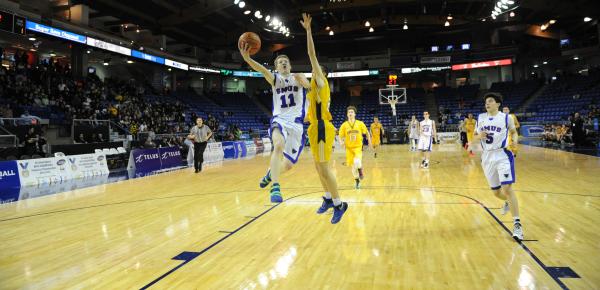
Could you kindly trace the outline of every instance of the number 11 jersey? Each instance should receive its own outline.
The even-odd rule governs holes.
[[[286,77],[278,73],[274,73],[273,100],[273,109],[272,107],[273,118],[280,118],[290,122],[293,122],[302,124],[304,120],[307,105],[306,98],[306,91],[295,78],[294,74],[290,74]]]

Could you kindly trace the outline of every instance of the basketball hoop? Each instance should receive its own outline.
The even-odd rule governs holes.
[[[386,89],[379,89],[379,101],[381,105],[389,104],[392,108],[392,112],[393,116],[396,116],[396,105],[399,103],[404,105],[407,101],[406,88],[398,88],[398,85],[393,84],[389,85],[388,84]]]

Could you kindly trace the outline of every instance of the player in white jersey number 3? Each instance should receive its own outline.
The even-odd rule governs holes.
[[[470,142],[480,142],[483,149],[482,160],[482,166],[486,177],[494,195],[505,202],[501,213],[505,214],[510,210],[514,220],[513,238],[523,241],[523,232],[519,216],[518,200],[512,186],[516,179],[515,172],[515,164],[514,157],[511,151],[507,150],[511,144],[507,144],[509,134],[511,135],[510,142],[518,143],[518,136],[513,119],[506,114],[499,112],[499,108],[502,103],[503,99],[501,95],[497,93],[487,93],[484,97],[486,110],[488,112],[480,114],[477,121],[475,131],[475,138]],[[471,149],[473,144],[469,144]]]

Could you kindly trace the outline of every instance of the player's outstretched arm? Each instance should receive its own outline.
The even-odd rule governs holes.
[[[318,87],[321,88],[325,85],[324,76],[316,56],[316,52],[312,35],[312,31],[311,27],[312,17],[306,13],[302,13],[303,19],[300,23],[306,31],[307,35],[307,47],[309,58],[311,63],[312,71],[315,75],[313,75]]]
[[[241,54],[245,62],[256,71],[261,73],[268,83],[272,86],[274,85],[274,75],[266,68],[262,65],[251,58],[249,53],[250,49],[249,45],[247,43],[243,43],[238,47]]]

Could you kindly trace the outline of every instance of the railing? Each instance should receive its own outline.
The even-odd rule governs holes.
[[[0,118],[0,125],[22,126],[28,125],[26,126],[35,125],[40,125],[42,119],[38,118],[40,117],[35,117],[31,116],[33,117],[13,118]]]
[[[105,136],[106,140],[111,142],[116,141],[125,140],[127,135],[130,135],[130,133],[127,129],[112,121],[108,120],[103,120],[81,119],[73,119],[71,130],[71,139],[75,140],[76,135],[75,130],[76,126],[80,126],[85,125],[90,126],[95,128],[103,126],[107,128],[107,136]],[[113,132],[117,132],[118,139],[112,134]]]

